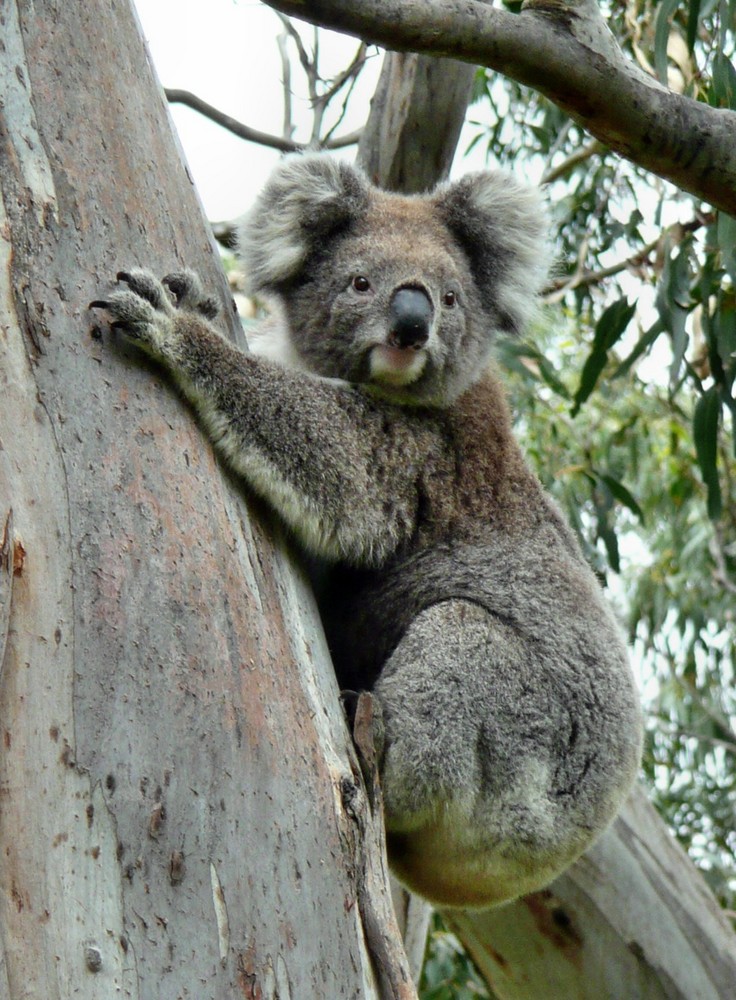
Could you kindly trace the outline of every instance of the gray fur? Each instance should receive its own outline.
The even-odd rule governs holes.
[[[307,551],[331,567],[320,606],[342,686],[373,689],[386,728],[382,773],[389,855],[394,870],[409,887],[444,906],[491,906],[545,885],[587,848],[612,819],[636,776],[641,744],[640,714],[627,654],[616,624],[570,530],[520,455],[501,388],[486,364],[495,330],[519,328],[534,306],[548,260],[538,199],[500,174],[477,174],[425,196],[408,198],[379,192],[355,169],[314,154],[283,161],[244,226],[242,245],[256,287],[278,298],[280,319],[273,324],[271,359],[281,349],[293,368],[236,351],[206,322],[212,308],[192,274],[173,275],[162,284],[145,271],[130,272],[104,305],[130,336],[165,364],[197,410],[213,441],[247,482],[273,505]],[[427,343],[396,349],[389,321],[393,293],[404,286],[419,289],[432,305]]]

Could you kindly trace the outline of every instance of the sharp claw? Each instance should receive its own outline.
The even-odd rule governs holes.
[[[125,271],[119,271],[116,275],[116,281],[123,281],[129,283],[132,277],[130,273]]]
[[[89,303],[88,308],[93,309],[98,308],[108,310],[110,305],[109,302],[101,300],[96,300]]]
[[[167,276],[161,279],[162,283],[177,299],[180,298],[185,289],[185,286],[182,281],[174,276]]]

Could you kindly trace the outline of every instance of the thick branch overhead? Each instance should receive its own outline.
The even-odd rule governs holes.
[[[618,48],[593,0],[570,0],[563,4],[549,0],[534,0],[517,16],[475,0],[268,0],[269,5],[286,13],[393,49],[445,56],[487,66],[543,93],[608,147],[719,208],[736,215],[736,112],[711,107],[667,90],[628,61]]]

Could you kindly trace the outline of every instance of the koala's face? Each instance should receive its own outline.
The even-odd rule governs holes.
[[[375,193],[363,216],[311,253],[294,282],[282,292],[293,344],[308,368],[319,374],[365,384],[400,402],[420,402],[438,405],[465,388],[469,373],[481,370],[489,353],[491,328],[465,257],[436,218],[431,203]]]
[[[480,376],[488,357],[496,330],[515,330],[532,305],[546,266],[539,207],[534,198],[501,174],[480,174],[422,197],[405,197],[378,191],[358,171],[320,155],[287,159],[273,177],[244,227],[241,244],[255,287],[277,293],[285,309],[292,346],[303,366],[314,373],[362,384],[400,404],[446,406]]]

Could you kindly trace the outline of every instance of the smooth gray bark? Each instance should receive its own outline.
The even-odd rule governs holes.
[[[359,143],[357,160],[375,183],[385,189],[410,193],[427,191],[449,174],[471,93],[475,67],[458,61],[406,53],[386,52],[371,111]]]
[[[594,0],[530,0],[519,16],[491,7],[481,0],[267,0],[268,4],[284,13],[351,34],[394,50],[446,56],[491,68],[543,93],[608,147],[721,209],[736,215],[736,112],[712,108],[666,89],[625,58],[606,26]]]
[[[369,808],[310,593],[271,526],[250,514],[239,488],[221,468],[191,414],[157,371],[99,327],[86,309],[120,268],[140,263],[163,273],[183,265],[195,267],[221,300],[230,335],[242,339],[213,243],[167,120],[165,100],[152,74],[130,4],[108,0],[92,4],[10,0],[2,9],[0,84],[0,891],[0,996],[4,1000],[98,998],[367,997],[415,997],[390,905],[379,817]]]

